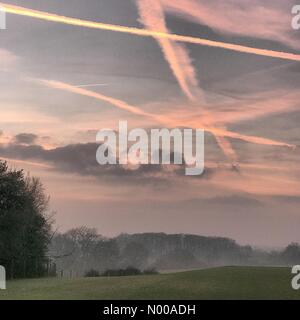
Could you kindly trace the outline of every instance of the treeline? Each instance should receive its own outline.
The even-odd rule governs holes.
[[[297,243],[292,243],[282,250],[265,251],[261,250],[258,249],[254,250],[253,255],[251,260],[253,264],[273,266],[290,266],[299,265],[300,263],[300,245]]]
[[[51,220],[48,211],[48,198],[45,194],[42,184],[38,179],[27,176],[22,170],[10,170],[5,162],[0,161],[0,264],[6,268],[7,278],[21,278],[42,276],[49,272],[49,265],[47,257],[48,248],[51,237]]]
[[[96,230],[84,227],[74,229],[62,234],[58,234],[53,238],[50,249],[50,252],[53,257],[57,257],[56,262],[57,270],[73,270],[79,275],[84,275],[87,270],[96,270],[101,273],[107,270],[126,269],[124,268],[133,267],[143,270],[156,269],[160,270],[167,269],[179,269],[198,268],[212,266],[234,264],[240,265],[248,263],[251,258],[253,249],[249,246],[241,246],[231,239],[223,238],[204,237],[200,236],[179,234],[175,235],[169,235],[161,233],[151,233],[128,235],[123,234],[115,238],[109,239],[103,237],[97,234]]]
[[[83,275],[89,270],[96,270],[100,275],[109,270],[122,270],[131,267],[141,270],[178,270],[229,265],[278,265],[286,266],[300,263],[300,245],[292,244],[283,250],[270,252],[254,249],[249,246],[241,246],[233,240],[226,238],[196,236],[198,235],[180,234],[169,235],[163,233],[123,234],[117,237],[108,239],[97,234],[96,230],[85,227],[80,227],[62,234],[58,234],[53,238],[50,249],[51,254],[55,259],[57,270],[75,271],[78,276]]]

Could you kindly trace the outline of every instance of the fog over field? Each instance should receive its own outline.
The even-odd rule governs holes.
[[[226,238],[208,237],[186,234],[145,233],[141,234],[122,234],[117,237],[108,239],[99,235],[95,230],[82,227],[71,230],[63,234],[58,234],[53,238],[49,251],[52,262],[55,262],[58,274],[62,271],[67,277],[72,272],[78,276],[83,275],[90,270],[95,270],[101,273],[107,270],[125,269],[129,267],[133,267],[142,270],[174,271],[232,265],[241,266],[245,265],[268,266],[291,266],[300,259],[300,245],[292,244],[280,250],[267,251],[237,244],[234,240]]]

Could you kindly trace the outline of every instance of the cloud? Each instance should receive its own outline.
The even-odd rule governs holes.
[[[124,182],[128,183],[143,184],[156,184],[167,185],[175,179],[184,177],[190,180],[212,180],[218,171],[228,171],[228,169],[215,167],[206,166],[204,173],[198,176],[185,176],[186,165],[183,158],[183,165],[173,165],[175,156],[174,152],[170,152],[171,165],[163,165],[159,164],[155,165],[151,164],[137,166],[127,165],[99,165],[96,159],[96,152],[99,146],[97,143],[88,143],[72,144],[50,149],[46,149],[40,145],[19,144],[14,141],[8,144],[0,144],[0,158],[8,160],[19,161],[37,165],[48,169],[70,174],[75,174],[83,176],[87,176],[102,180],[108,179],[120,183]],[[160,156],[162,159],[162,150],[157,150]]]
[[[15,136],[15,142],[18,144],[25,144],[30,145],[35,143],[38,138],[38,136],[34,134],[30,133],[20,133]]]
[[[300,196],[273,196],[272,199],[281,203],[284,202],[284,203],[300,205]]]
[[[227,130],[227,129],[220,127],[216,127],[212,125],[207,125],[203,122],[202,117],[180,120],[182,119],[171,119],[169,115],[158,115],[146,112],[135,106],[130,105],[123,101],[88,90],[82,88],[78,88],[72,85],[62,82],[46,80],[40,80],[41,83],[49,87],[93,98],[102,101],[104,101],[120,109],[125,110],[131,113],[149,118],[154,120],[169,127],[188,127],[196,129],[201,128],[211,133],[215,136],[222,138],[226,137],[245,141],[251,143],[265,145],[269,145],[285,147],[294,147],[293,145],[283,142],[265,138],[253,136],[249,136]],[[230,153],[232,152],[225,149],[230,145],[226,145],[223,149]],[[212,116],[209,115],[209,122]],[[224,139],[221,140],[224,142]]]
[[[220,33],[234,35],[251,37],[276,41],[297,49],[300,48],[299,40],[291,30],[291,11],[294,1],[290,0],[281,1],[277,0],[226,0],[228,1],[218,0],[203,1],[193,0],[161,0],[163,6],[170,12],[174,14],[185,18],[191,21],[205,25]]]
[[[241,99],[235,102],[215,104],[210,105],[211,114],[213,115],[213,125],[218,126],[240,123],[255,119],[264,118],[278,114],[292,112],[298,110],[298,102],[300,99],[300,95],[299,90],[289,89],[275,89],[273,90],[262,94],[256,93],[250,96],[245,100]],[[202,114],[201,110],[197,111],[186,111],[184,116],[194,119],[201,118]]]
[[[94,143],[78,144],[74,144],[47,150],[39,145],[23,145],[12,143],[5,145],[0,145],[0,157],[4,157],[8,159],[26,160],[51,164],[53,165],[53,169],[62,172],[67,173],[78,174],[84,176],[92,176],[100,179],[111,178],[111,179],[118,178],[118,179],[134,180],[136,184],[139,180],[144,183],[149,179],[149,182],[157,181],[164,181],[169,177],[179,174],[184,174],[184,171],[176,166],[170,166],[175,170],[164,170],[164,167],[160,165],[146,165],[140,166],[134,169],[120,165],[99,165],[96,160],[96,152],[99,144]]]
[[[209,198],[197,199],[189,199],[187,202],[192,206],[201,206],[205,205],[212,206],[221,206],[222,208],[227,207],[237,207],[244,208],[248,207],[252,208],[261,207],[265,204],[263,202],[257,199],[253,198],[253,196],[245,194],[236,194],[234,195],[222,196],[218,196]]]

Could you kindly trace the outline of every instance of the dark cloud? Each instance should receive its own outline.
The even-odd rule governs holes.
[[[99,165],[96,159],[96,151],[100,144],[94,143],[76,144],[68,145],[48,150],[39,145],[21,144],[19,138],[18,143],[11,143],[7,145],[0,145],[0,156],[13,159],[32,160],[53,164],[53,169],[62,172],[78,174],[84,176],[93,176],[102,179],[106,178],[115,179],[125,179],[128,183],[131,179],[134,183],[138,182],[143,183],[171,183],[173,177],[185,176],[185,162],[181,165],[176,165],[172,164],[168,165],[156,165],[150,164],[137,167],[117,165]],[[219,168],[206,168],[203,174],[199,176],[192,176],[189,178],[198,179],[211,179],[217,172]],[[171,164],[174,160],[174,153],[171,153]],[[30,142],[30,139],[21,139],[21,141],[25,141]]]
[[[38,138],[38,136],[34,134],[30,133],[21,133],[15,136],[15,142],[18,144],[25,144],[30,145],[35,143]]]
[[[7,145],[0,145],[0,156],[16,159],[29,160],[33,160],[50,163],[54,164],[54,168],[59,171],[78,174],[85,176],[94,176],[100,178],[129,178],[143,182],[152,180],[159,181],[165,180],[166,176],[170,176],[172,174],[181,174],[181,170],[174,166],[174,170],[164,170],[164,167],[160,165],[143,165],[135,169],[127,168],[120,165],[99,165],[96,160],[96,152],[99,145],[95,143],[78,144],[68,145],[49,150],[44,149],[42,146],[36,145],[25,145],[14,143]]]
[[[271,198],[281,203],[283,202],[291,204],[295,204],[300,205],[300,196],[274,196]]]

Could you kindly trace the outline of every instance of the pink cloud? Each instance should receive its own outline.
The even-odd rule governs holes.
[[[280,1],[276,0],[229,0],[225,1],[221,0],[212,0],[208,1],[198,0],[161,0],[164,7],[170,12],[192,20],[194,22],[206,25],[220,33],[235,35],[246,36],[277,41],[294,48],[299,49],[300,45],[299,41],[295,38],[291,28],[291,10],[293,3],[291,0]]]

